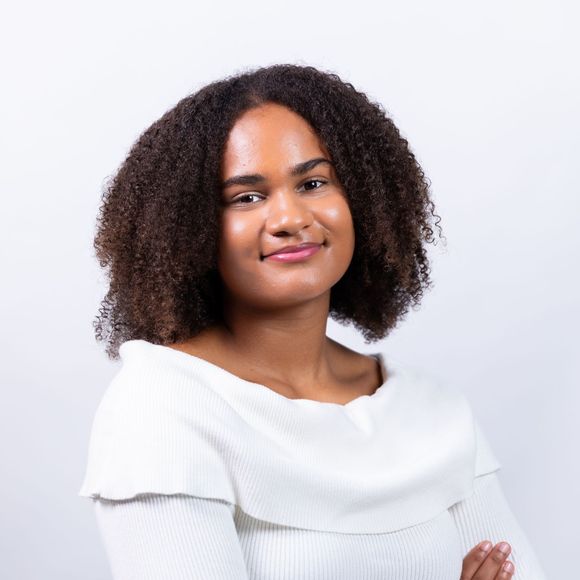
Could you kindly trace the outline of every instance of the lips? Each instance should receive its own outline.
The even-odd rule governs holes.
[[[318,243],[302,243],[302,244],[291,246],[286,246],[279,249],[275,251],[265,255],[264,257],[270,256],[275,254],[300,252],[308,248],[316,247],[322,245]]]

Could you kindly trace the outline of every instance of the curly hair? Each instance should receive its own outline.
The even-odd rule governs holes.
[[[342,278],[331,289],[329,316],[339,323],[352,325],[363,334],[366,343],[382,339],[421,300],[425,289],[432,286],[425,243],[433,243],[432,217],[441,236],[440,219],[429,196],[429,182],[409,146],[383,107],[333,73],[294,64],[279,64],[244,71],[217,81],[180,100],[140,135],[113,177],[105,180],[93,246],[101,268],[108,268],[109,287],[93,323],[97,341],[107,340],[107,356],[117,360],[119,346],[128,339],[143,339],[158,344],[172,343],[194,336],[208,326],[222,321],[222,282],[216,267],[221,211],[220,167],[228,135],[237,118],[246,111],[269,102],[282,105],[301,115],[313,128],[330,153],[338,179],[346,192],[355,227],[355,247],[352,261]]]

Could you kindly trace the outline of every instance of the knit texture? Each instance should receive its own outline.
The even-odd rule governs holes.
[[[104,394],[93,421],[86,474],[79,495],[92,497],[115,579],[242,578],[334,578],[458,579],[464,554],[482,539],[512,542],[517,578],[542,579],[543,575],[526,538],[508,508],[496,475],[500,467],[462,394],[380,353],[373,353],[383,368],[383,385],[372,395],[359,397],[344,405],[283,397],[263,385],[246,381],[203,359],[140,339],[121,345],[122,366]]]
[[[500,540],[508,540],[513,548],[509,558],[516,567],[515,580],[546,580],[545,576],[530,544],[513,515],[504,496],[496,472],[477,478],[473,496],[453,506],[432,520],[394,533],[374,534],[334,534],[281,526],[252,518],[234,506],[221,501],[178,495],[152,495],[125,501],[94,500],[97,520],[111,568],[114,580],[417,580],[459,580],[462,560],[470,549],[485,538],[497,544]]]

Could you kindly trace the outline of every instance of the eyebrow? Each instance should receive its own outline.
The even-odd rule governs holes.
[[[263,175],[259,174],[248,174],[246,175],[239,175],[228,178],[222,184],[222,188],[226,188],[233,185],[255,185],[267,181]],[[330,160],[323,157],[318,157],[299,163],[290,169],[289,175],[294,176],[298,176],[306,173],[320,163],[326,163],[332,166],[334,165]]]

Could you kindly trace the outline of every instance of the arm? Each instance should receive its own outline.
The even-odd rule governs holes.
[[[508,559],[514,563],[515,569],[514,580],[546,580],[546,576],[536,556],[530,543],[513,514],[503,493],[497,473],[493,472],[475,478],[474,489],[474,495],[450,507],[449,511],[457,527],[461,540],[464,555],[481,541],[488,540],[495,544],[503,540],[509,543],[512,549]]]
[[[247,580],[248,576],[233,518],[235,506],[222,500],[180,495],[146,494],[130,500],[94,500],[97,522],[109,561],[114,580]]]

